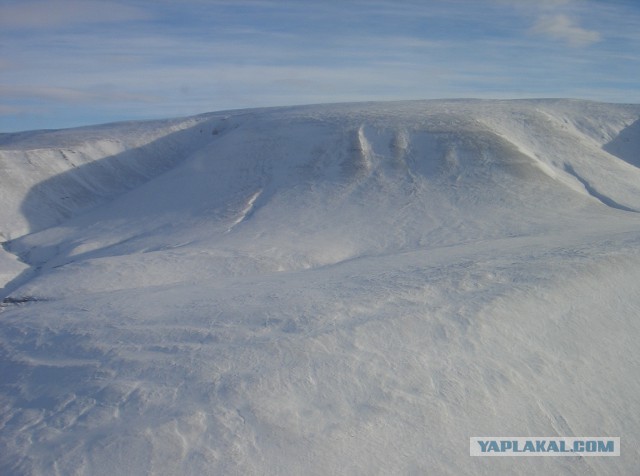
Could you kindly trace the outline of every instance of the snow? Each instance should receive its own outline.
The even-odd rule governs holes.
[[[452,100],[324,105],[222,112],[181,119],[0,135],[1,237],[5,240],[0,256],[0,366],[0,470],[1,474],[458,474],[632,474],[640,465],[639,366],[640,256],[640,107],[569,100],[476,101]],[[469,436],[621,436],[622,450],[619,458],[470,458]]]

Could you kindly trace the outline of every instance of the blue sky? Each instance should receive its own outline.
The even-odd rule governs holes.
[[[121,120],[172,117],[229,109],[330,102],[465,97],[489,98],[568,97],[606,101],[640,103],[640,2],[636,0],[361,0],[175,0],[0,0],[0,132],[45,128],[59,128]]]

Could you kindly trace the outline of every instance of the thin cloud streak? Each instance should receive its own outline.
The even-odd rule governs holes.
[[[6,86],[0,85],[0,95],[7,99],[27,98],[31,100],[36,99],[54,101],[58,101],[62,103],[81,103],[103,101],[116,101],[155,102],[160,101],[158,97],[106,90],[102,89],[93,91],[69,88],[40,86]]]
[[[92,0],[56,0],[30,1],[25,1],[6,3],[0,6],[0,27],[13,30],[20,29],[39,29],[65,27],[76,25],[125,22],[150,19],[150,15],[145,10],[115,2]]]

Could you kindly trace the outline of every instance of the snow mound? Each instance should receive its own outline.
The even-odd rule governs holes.
[[[185,119],[0,135],[2,266],[0,321],[0,473],[15,474],[631,474],[640,464],[640,420],[632,404],[640,390],[637,377],[640,297],[640,165],[639,106],[564,100],[489,101],[451,100],[309,106],[215,113]],[[469,458],[469,436],[621,436],[624,448],[620,458]]]
[[[257,233],[271,246],[262,247],[267,259],[284,268],[327,264],[358,255],[469,240],[487,232],[487,237],[526,234],[546,220],[549,213],[570,219],[600,205],[625,211],[640,210],[640,172],[632,158],[637,145],[632,140],[638,107],[566,101],[432,101],[418,102],[301,107],[198,117],[181,121],[114,126],[84,130],[37,134],[4,145],[2,160],[8,164],[3,186],[5,203],[2,234],[8,239],[39,230],[118,197],[111,206],[94,211],[85,222],[101,221],[96,232],[103,238],[124,219],[127,233],[146,237],[159,229],[157,248],[185,241],[174,235],[197,226],[202,236],[251,248]],[[22,254],[38,240],[32,235],[16,248]],[[167,173],[143,187],[138,186],[163,172]],[[487,216],[495,223],[492,231],[486,225]],[[45,141],[54,142],[56,147],[44,147]],[[73,152],[82,160],[69,161]],[[118,229],[117,240],[125,238]]]

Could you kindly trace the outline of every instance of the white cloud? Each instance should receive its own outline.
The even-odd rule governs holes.
[[[54,28],[77,24],[98,23],[109,23],[127,21],[141,20],[149,18],[148,13],[141,9],[110,1],[92,0],[41,0],[39,1],[24,1],[17,3],[7,3],[0,5],[0,27],[7,29],[42,28]]]
[[[577,25],[567,16],[563,14],[541,16],[532,27],[532,32],[550,37],[554,39],[565,41],[571,46],[576,47],[584,47],[599,41],[601,37],[599,33],[595,31],[585,29]]]
[[[533,2],[521,0],[493,0],[499,4],[506,5],[515,9],[531,19],[532,25],[528,32],[555,40],[563,42],[575,48],[588,46],[601,40],[600,32],[582,27],[575,18],[586,16],[592,18],[602,12],[604,5],[598,5],[585,1],[581,3],[574,0],[538,0]]]

